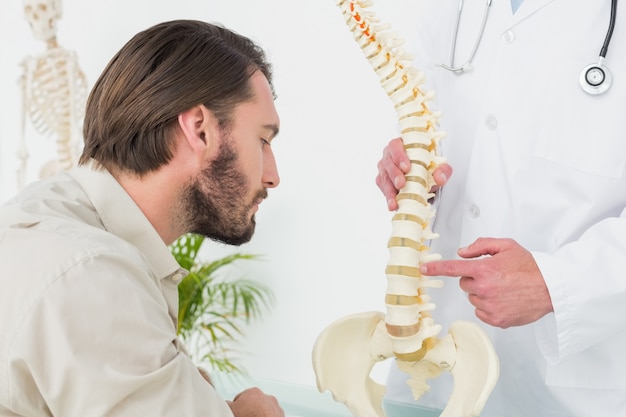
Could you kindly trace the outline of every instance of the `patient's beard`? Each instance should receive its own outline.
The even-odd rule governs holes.
[[[247,202],[246,198],[249,194],[245,175],[241,171],[238,166],[238,156],[232,145],[232,139],[223,137],[217,157],[191,181],[183,192],[183,211],[188,216],[186,220],[187,228],[191,233],[201,234],[212,240],[232,245],[240,245],[249,241],[253,236],[256,224],[254,216],[249,214],[259,199],[267,197],[267,191],[263,189]]]

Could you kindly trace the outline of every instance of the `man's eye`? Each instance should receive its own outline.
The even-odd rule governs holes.
[[[268,147],[270,144],[271,143],[267,140],[262,138],[260,139],[263,146],[267,145]]]

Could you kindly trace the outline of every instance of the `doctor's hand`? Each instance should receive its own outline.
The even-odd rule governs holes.
[[[553,310],[551,299],[543,277],[530,252],[511,239],[480,238],[466,247],[458,250],[459,256],[466,259],[435,261],[421,265],[422,274],[430,276],[440,276],[461,277],[459,282],[460,288],[468,294],[469,301],[475,308],[475,313],[478,318],[489,325],[504,328],[529,324],[539,319]]]
[[[393,211],[398,209],[398,205],[395,197],[400,189],[406,184],[405,174],[410,170],[410,162],[402,142],[401,138],[395,138],[384,148],[382,157],[378,164],[378,173],[376,179],[376,183],[387,199],[388,210]],[[433,173],[433,178],[436,185],[431,191],[433,192],[445,184],[452,174],[452,169],[450,165],[444,163],[437,167]]]
[[[234,401],[228,403],[235,417],[284,417],[285,414],[275,397],[264,393],[258,388],[250,388],[238,394],[233,400]]]

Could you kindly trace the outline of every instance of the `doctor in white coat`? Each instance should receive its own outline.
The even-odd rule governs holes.
[[[626,417],[626,4],[616,10],[614,32],[603,64],[612,74],[611,86],[600,94],[588,94],[579,82],[581,71],[590,64],[597,64],[609,26],[612,0],[524,0],[520,7],[509,0],[493,0],[480,41],[480,28],[488,1],[466,0],[461,15],[453,63],[451,57],[459,0],[421,0],[408,45],[418,68],[423,69],[436,97],[433,106],[442,111],[441,130],[448,132],[441,149],[453,171],[443,189],[434,228],[441,236],[432,243],[433,251],[441,254],[445,261],[428,264],[428,275],[444,275],[445,287],[429,291],[436,306],[433,318],[445,328],[456,319],[478,321],[493,340],[502,367],[499,379],[481,417]],[[404,184],[400,167],[406,156],[396,139],[386,147],[379,165],[378,185],[389,200],[390,209],[395,209],[394,194]],[[425,408],[444,409],[451,391],[452,379],[445,376],[431,381],[431,390],[418,401]],[[412,396],[406,383],[407,375],[391,367],[386,397],[389,402],[412,402]],[[450,71],[440,65],[465,66],[465,71]],[[475,56],[470,53],[478,41]]]

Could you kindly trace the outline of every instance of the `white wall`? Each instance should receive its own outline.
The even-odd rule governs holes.
[[[135,33],[163,20],[190,18],[219,22],[254,39],[267,50],[275,68],[276,102],[282,123],[280,134],[273,144],[282,181],[280,187],[272,191],[257,216],[257,232],[252,242],[240,250],[264,255],[265,261],[251,263],[244,267],[247,275],[267,282],[276,294],[277,302],[273,310],[247,331],[244,365],[254,377],[310,386],[316,385],[311,363],[311,349],[318,334],[332,321],[349,314],[372,310],[384,311],[386,245],[391,223],[382,195],[375,186],[376,164],[386,142],[396,134],[395,115],[374,74],[345,25],[334,0],[203,0],[63,0],[64,15],[59,24],[59,44],[75,52],[91,86],[112,55]],[[34,40],[22,15],[21,2],[4,0],[0,6],[0,202],[15,193],[16,148],[20,130],[19,62],[27,55],[37,54],[44,49],[43,43]],[[374,9],[400,33],[410,29],[411,0],[379,0]],[[28,147],[32,155],[29,178],[34,179],[38,164],[53,150],[51,140],[39,137],[27,124]],[[206,250],[209,258],[222,255],[235,249],[213,245]],[[395,21],[386,19],[388,10],[393,10]]]

